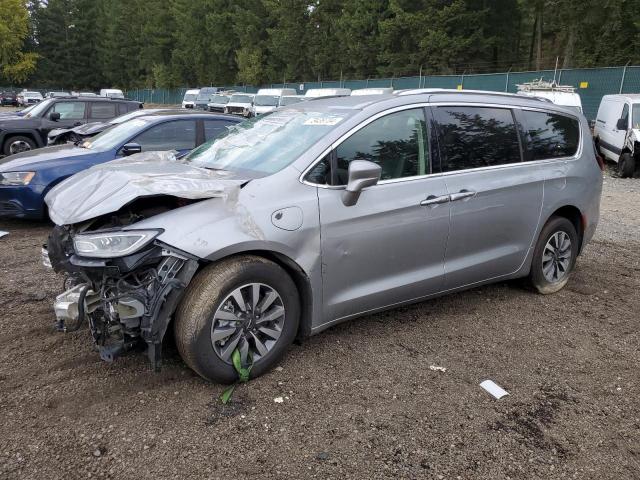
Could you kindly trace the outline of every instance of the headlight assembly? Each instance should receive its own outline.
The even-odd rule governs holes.
[[[73,240],[75,252],[81,256],[99,258],[109,258],[126,256],[137,251],[149,243],[160,234],[160,231],[152,230],[134,230],[130,231],[123,231],[76,235]]]
[[[6,185],[4,186],[15,185],[28,185],[32,179],[35,175],[35,172],[4,172],[0,174],[0,185]]]

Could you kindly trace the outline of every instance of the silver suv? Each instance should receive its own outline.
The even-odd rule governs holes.
[[[133,156],[83,171],[54,188],[47,197],[50,216],[58,225],[51,234],[47,259],[56,270],[69,273],[69,290],[58,297],[55,307],[60,324],[72,329],[87,319],[103,358],[109,360],[141,341],[146,342],[153,366],[160,367],[161,343],[168,327],[174,327],[177,346],[185,362],[200,375],[215,382],[230,382],[237,378],[231,359],[239,355],[244,366],[252,364],[251,376],[261,375],[275,365],[295,339],[314,334],[347,319],[492,282],[527,277],[537,291],[546,295],[560,290],[569,279],[579,253],[594,234],[598,220],[602,178],[585,118],[574,110],[535,99],[499,94],[427,90],[380,95],[331,98],[299,103],[244,122],[180,160],[158,154],[156,159]]]

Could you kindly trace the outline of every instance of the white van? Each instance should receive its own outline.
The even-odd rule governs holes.
[[[524,96],[544,98],[557,105],[565,106],[577,110],[581,113],[583,113],[582,103],[579,94],[575,92],[575,87],[567,85],[559,85],[554,82],[546,82],[541,80],[537,80],[532,82],[517,85],[518,90],[516,94]]]
[[[117,98],[123,99],[125,98],[122,90],[118,89],[101,89],[100,92],[100,96],[104,97]]]
[[[294,96],[298,93],[295,89],[291,88],[267,88],[263,89],[259,89],[256,95],[264,95],[280,97],[283,96]]]
[[[388,94],[393,94],[393,88],[365,88],[353,90],[351,93],[351,96],[375,95]]]
[[[318,89],[309,89],[305,94],[306,98],[334,97],[344,96],[348,96],[351,94],[351,90],[347,88],[322,88]]]
[[[185,92],[182,103],[182,108],[189,108],[193,109],[194,107],[194,103],[200,91],[200,89],[190,89]]]
[[[618,169],[620,176],[624,178],[633,176],[637,165],[640,165],[640,114],[640,94],[621,94],[617,95],[606,95],[602,98],[597,115],[594,130],[594,136],[597,147],[601,155],[610,160],[618,163]]]
[[[264,89],[259,89],[257,94],[255,95],[253,104],[251,108],[251,116],[258,116],[275,110],[279,105],[280,97],[287,96],[296,96],[296,90],[291,88],[266,88]]]

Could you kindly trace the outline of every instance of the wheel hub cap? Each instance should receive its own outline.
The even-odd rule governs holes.
[[[11,154],[21,153],[22,152],[27,151],[31,149],[30,145],[27,142],[20,140],[11,143],[9,147],[9,150]]]
[[[237,288],[230,293],[219,306],[214,315],[211,330],[211,340],[214,351],[219,358],[228,364],[232,363],[231,357],[236,348],[240,351],[241,365],[245,366],[262,358],[275,346],[282,332],[285,319],[285,309],[281,298],[277,291],[268,285],[257,283],[251,283]]]
[[[572,247],[569,235],[565,231],[560,231],[553,234],[549,239],[543,251],[542,264],[542,269],[545,279],[551,283],[556,283],[563,280],[568,274],[572,255]]]

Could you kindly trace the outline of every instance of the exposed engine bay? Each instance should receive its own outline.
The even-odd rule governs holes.
[[[65,285],[66,291],[57,297],[54,306],[58,329],[64,331],[76,330],[87,321],[94,342],[103,360],[112,361],[120,354],[146,342],[148,355],[156,371],[161,365],[161,344],[172,315],[185,289],[198,268],[198,262],[196,258],[154,241],[132,254],[114,258],[88,258],[80,256],[75,251],[73,237],[79,234],[114,231],[119,232],[125,227],[143,219],[196,201],[167,196],[163,197],[140,198],[116,212],[98,217],[79,224],[68,226],[56,226],[49,237],[43,257],[55,271],[66,275]]]

